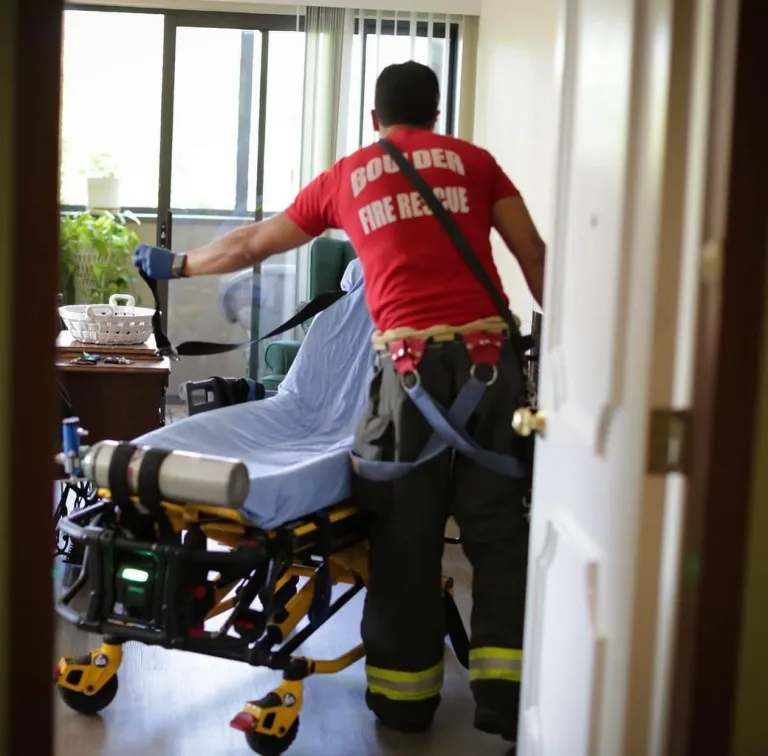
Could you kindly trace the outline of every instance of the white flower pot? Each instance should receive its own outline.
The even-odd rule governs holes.
[[[120,206],[119,201],[119,179],[115,178],[88,178],[88,206],[90,210],[118,210]]]

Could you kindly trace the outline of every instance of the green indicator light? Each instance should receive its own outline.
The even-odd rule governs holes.
[[[149,579],[149,574],[147,571],[130,567],[125,567],[121,572],[121,576],[124,580],[139,583],[146,583]]]

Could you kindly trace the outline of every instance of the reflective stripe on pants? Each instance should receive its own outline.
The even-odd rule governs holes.
[[[470,654],[470,681],[491,680],[502,680],[516,682],[520,682],[522,677],[522,663],[523,655],[521,650],[489,647],[471,649]]]
[[[417,701],[432,698],[439,694],[443,683],[444,671],[443,662],[440,663],[431,668],[420,672],[408,672],[389,670],[374,667],[367,665],[366,670],[368,686],[371,693],[382,695],[389,699],[399,701]]]

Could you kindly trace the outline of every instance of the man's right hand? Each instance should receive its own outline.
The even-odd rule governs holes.
[[[170,250],[160,247],[143,244],[139,244],[134,251],[133,262],[136,267],[141,269],[148,277],[158,280],[167,280],[173,278],[172,265],[175,255]]]

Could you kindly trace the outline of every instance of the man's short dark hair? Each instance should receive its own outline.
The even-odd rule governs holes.
[[[376,82],[375,95],[375,112],[381,126],[406,125],[417,127],[429,127],[437,116],[440,94],[439,79],[430,67],[412,61],[391,65],[383,69]]]

